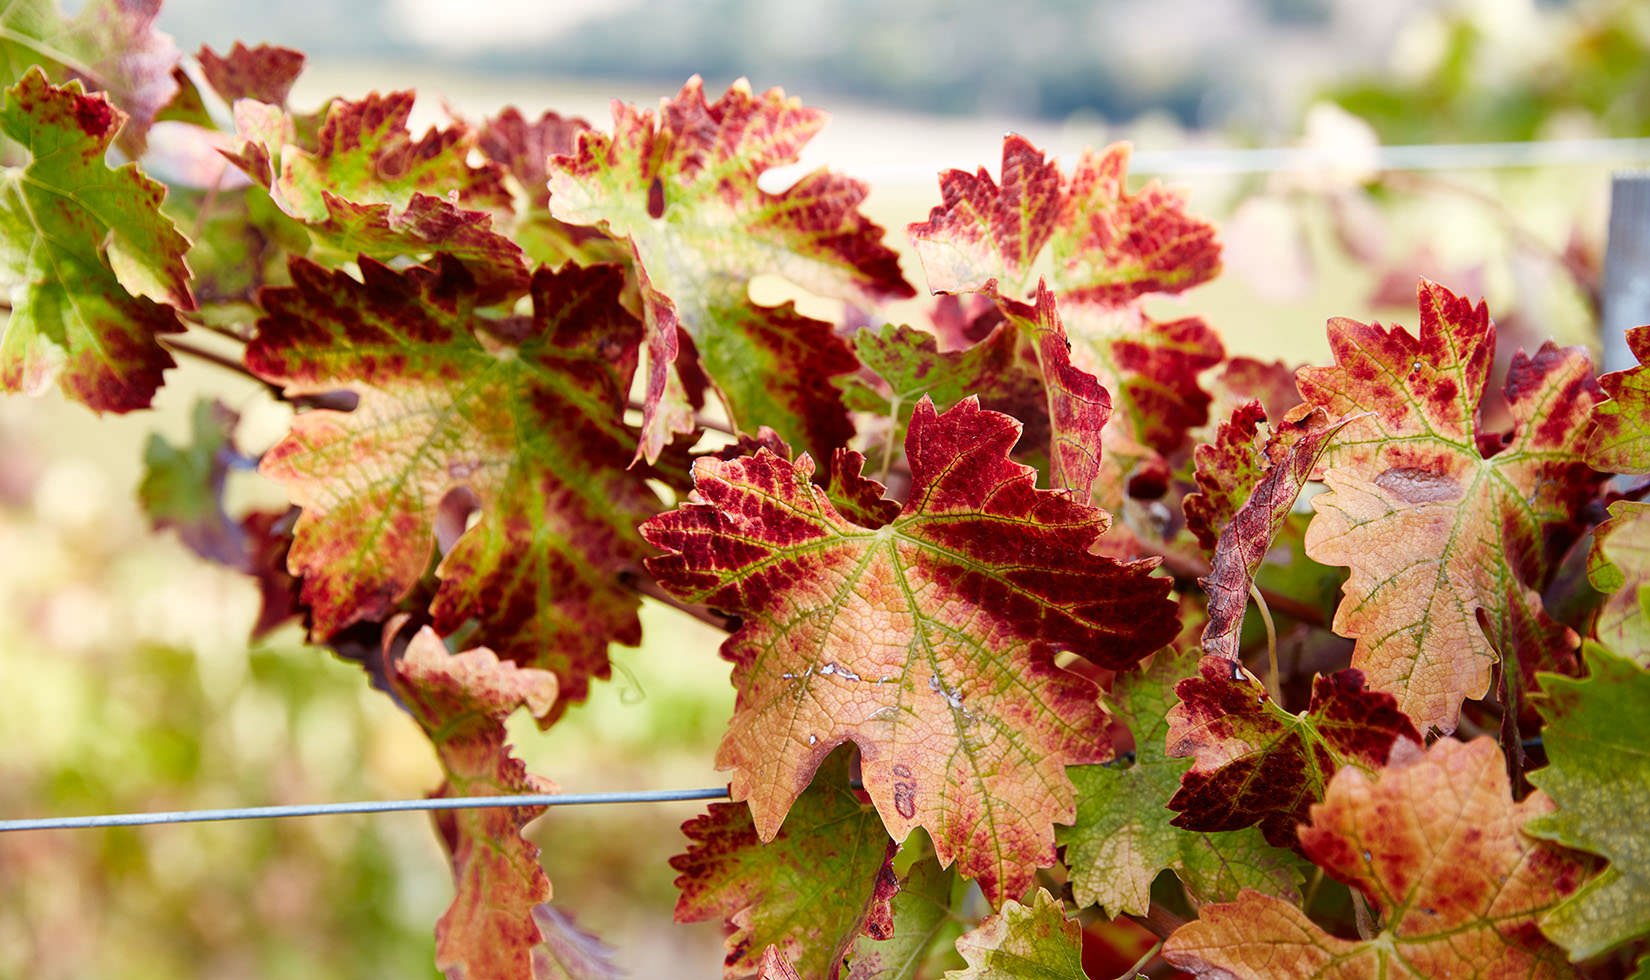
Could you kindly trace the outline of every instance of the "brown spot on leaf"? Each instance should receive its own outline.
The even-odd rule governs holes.
[[[911,819],[915,816],[917,783],[912,779],[913,774],[908,766],[901,764],[893,766],[892,771],[900,779],[894,785],[894,802],[897,812],[906,819]]]
[[[1404,467],[1386,469],[1374,479],[1375,484],[1388,492],[1408,503],[1426,503],[1460,499],[1460,486],[1452,477],[1432,470]]]

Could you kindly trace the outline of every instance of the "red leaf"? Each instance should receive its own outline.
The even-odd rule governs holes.
[[[913,481],[910,497],[892,523],[872,530],[849,523],[810,481],[811,459],[789,463],[766,452],[731,462],[702,458],[695,467],[698,500],[643,525],[643,535],[667,554],[648,561],[660,584],[677,597],[740,615],[745,624],[722,647],[740,693],[734,719],[718,753],[718,766],[733,770],[732,796],[749,800],[759,836],[771,840],[817,766],[835,746],[852,739],[861,749],[865,788],[896,840],[918,825],[929,830],[942,865],[959,856],[963,873],[977,877],[993,901],[1024,892],[1034,869],[1054,859],[1052,823],[1072,818],[1072,791],[1063,766],[1110,755],[1093,686],[1053,666],[1054,651],[1067,648],[1107,667],[1131,665],[1175,636],[1175,615],[1166,580],[1149,576],[1150,563],[1125,565],[1089,553],[1106,515],[1059,492],[1036,490],[1033,471],[1007,460],[1020,426],[967,400],[941,416],[926,401],[916,408],[906,446]]]
[[[360,396],[355,411],[312,410],[296,417],[290,435],[265,455],[262,471],[285,484],[302,510],[290,559],[320,639],[353,622],[382,620],[425,574],[431,558],[440,506],[451,493],[472,494],[481,518],[458,538],[439,567],[441,584],[433,609],[437,628],[449,633],[474,620],[481,639],[510,659],[556,671],[566,700],[582,699],[590,678],[607,676],[606,644],[640,640],[636,597],[617,580],[642,557],[635,525],[658,506],[642,472],[626,470],[634,433],[622,424],[625,379],[632,373],[639,323],[618,304],[623,275],[613,266],[538,272],[532,283],[532,315],[494,320],[475,313],[473,287],[456,263],[398,273],[362,258],[363,282],[296,261],[293,287],[264,291],[266,315],[246,353],[248,367],[294,396],[346,389]]]
[[[1309,708],[1300,716],[1292,715],[1273,702],[1257,679],[1232,660],[1207,656],[1199,663],[1199,676],[1181,681],[1175,688],[1181,703],[1169,711],[1168,755],[1195,758],[1168,807],[1180,813],[1171,823],[1187,829],[1206,831],[1234,830],[1259,823],[1269,842],[1282,847],[1293,845],[1296,825],[1306,817],[1308,806],[1321,798],[1334,772],[1347,766],[1371,769],[1383,765],[1397,740],[1420,742],[1420,735],[1387,694],[1364,690],[1362,674],[1352,669],[1314,678]]]
[[[1153,183],[1132,195],[1123,186],[1129,149],[1120,143],[1099,156],[1085,154],[1069,181],[1028,142],[1013,134],[1004,140],[1001,187],[983,170],[973,176],[954,169],[941,177],[942,204],[910,231],[934,292],[984,291],[994,279],[1003,296],[1029,299],[1038,280],[1046,275],[1073,345],[1073,361],[1107,390],[1117,413],[1106,433],[1106,449],[1123,475],[1138,462],[1153,464],[1152,454],[1178,450],[1188,428],[1203,423],[1210,398],[1197,385],[1197,373],[1220,362],[1225,353],[1217,337],[1200,318],[1157,323],[1144,315],[1139,302],[1144,295],[1179,292],[1212,278],[1219,268],[1219,248],[1211,225],[1186,213],[1181,197]]]
[[[558,689],[553,675],[501,661],[485,647],[450,655],[434,632],[426,627],[411,641],[404,656],[393,663],[389,679],[394,690],[432,740],[448,780],[433,797],[554,793],[554,783],[528,773],[523,763],[509,755],[504,722],[517,708],[526,707],[536,716],[549,714]],[[438,811],[434,820],[452,860],[457,894],[437,926],[437,966],[453,978],[530,976],[534,948],[544,939],[534,916],[535,906],[550,899],[552,886],[538,862],[538,848],[520,837],[520,828],[545,811],[542,805]]]
[[[677,386],[678,328],[691,337],[705,371],[741,427],[767,424],[789,440],[824,456],[850,433],[840,394],[828,379],[854,370],[853,356],[825,323],[800,316],[791,307],[760,307],[749,300],[750,281],[759,274],[775,274],[818,294],[862,303],[911,294],[894,252],[881,244],[882,230],[857,210],[866,190],[859,182],[822,171],[804,177],[780,194],[768,194],[756,185],[762,172],[790,163],[823,124],[825,116],[774,89],[757,97],[742,80],[714,102],[707,102],[699,78],[693,78],[657,114],[617,103],[612,134],[582,133],[576,154],[555,159],[550,169],[551,213],[563,222],[600,227],[633,246],[645,301],[650,365],[639,457],[653,461],[674,433],[692,431],[690,407]]]
[[[1210,573],[1198,581],[1208,595],[1208,623],[1201,641],[1206,654],[1238,661],[1240,633],[1255,575],[1328,442],[1350,419],[1331,422],[1319,408],[1286,417],[1274,430],[1263,449],[1264,473],[1255,480],[1261,459],[1239,460],[1232,457],[1243,449],[1226,443],[1207,457],[1198,446],[1198,484],[1213,493],[1226,493],[1220,505],[1204,505],[1211,498],[1195,494],[1184,501],[1189,526],[1197,514],[1205,533],[1217,521],[1222,527],[1212,559]],[[1252,424],[1253,414],[1246,405],[1234,419],[1234,426]],[[1214,486],[1225,472],[1238,476],[1227,487]],[[1244,501],[1233,514],[1220,513],[1234,498]],[[1226,425],[1221,426],[1222,440],[1229,435]]]

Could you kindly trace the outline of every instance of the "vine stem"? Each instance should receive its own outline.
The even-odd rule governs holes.
[[[725,632],[733,632],[739,625],[739,618],[718,612],[702,604],[684,602],[670,595],[649,576],[635,571],[620,572],[619,580],[624,586],[638,593],[684,613]]]
[[[1160,937],[1157,942],[1141,957],[1121,975],[1116,980],[1134,980],[1145,968],[1149,964],[1160,955],[1166,940]]]
[[[279,396],[280,392],[279,387],[255,375],[240,362],[224,355],[197,346],[187,341],[164,335],[161,339],[164,346],[174,353],[187,356],[232,372],[256,381]]]
[[[1269,692],[1275,703],[1281,704],[1282,700],[1276,628],[1267,601],[1257,586],[1251,581],[1250,595],[1262,620],[1266,633],[1268,657],[1268,680]]]
[[[1154,901],[1144,915],[1127,914],[1127,918],[1146,929],[1161,940],[1166,940],[1178,929],[1186,924],[1186,920]]]

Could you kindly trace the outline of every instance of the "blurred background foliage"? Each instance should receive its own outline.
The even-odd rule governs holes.
[[[1338,153],[1333,171],[1177,178],[1224,231],[1227,274],[1185,304],[1212,321],[1236,352],[1299,362],[1325,356],[1322,321],[1331,315],[1411,317],[1416,274],[1485,296],[1516,347],[1547,337],[1592,344],[1608,184],[1606,168],[1383,174],[1372,165],[1375,144],[1650,135],[1650,6],[1630,0],[1357,3],[1350,0],[1045,0],[1016,6],[936,0],[779,5],[744,0],[457,3],[453,0],[297,0],[281,5],[172,0],[160,20],[186,50],[240,39],[294,44],[313,56],[296,102],[416,84],[428,120],[447,102],[472,118],[506,103],[576,112],[605,125],[608,95],[651,102],[699,71],[712,89],[740,75],[783,86],[836,117],[806,159],[872,179],[871,215],[895,232],[936,203],[935,168],[995,166],[1001,131],[1014,127],[1063,156],[1127,135],[1142,149],[1302,142]],[[281,433],[286,418],[243,380],[192,364],[175,372],[152,413],[100,420],[56,397],[0,399],[0,570],[0,815],[26,816],[418,796],[435,786],[439,772],[418,730],[351,665],[306,647],[293,625],[249,644],[258,599],[252,582],[196,559],[169,533],[151,533],[134,500],[147,433],[185,442],[194,398],[215,393],[241,414],[238,442],[256,451]],[[447,869],[425,818],[399,815],[0,836],[0,978],[158,977],[431,977],[432,925],[452,894]],[[645,646],[615,650],[616,677],[547,734],[518,717],[511,732],[531,768],[574,790],[710,786],[726,781],[710,763],[732,701],[714,634],[666,609],[644,609]],[[699,807],[679,804],[553,811],[534,826],[561,907],[618,948],[618,961],[638,976],[719,976],[718,927],[673,925],[670,856],[685,846],[676,828]],[[229,500],[239,511],[280,500],[253,472],[232,473]]]

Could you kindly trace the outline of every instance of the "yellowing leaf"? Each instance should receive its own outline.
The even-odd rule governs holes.
[[[1535,921],[1579,886],[1587,867],[1574,854],[1528,838],[1520,830],[1527,818],[1552,810],[1552,802],[1538,793],[1515,805],[1510,798],[1504,759],[1492,740],[1483,737],[1467,744],[1446,739],[1371,776],[1354,767],[1337,773],[1299,838],[1305,854],[1333,876],[1360,890],[1381,920],[1381,932],[1370,940],[1348,940],[1328,935],[1292,904],[1247,891],[1234,903],[1202,907],[1197,920],[1177,930],[1166,943],[1164,957],[1174,966],[1210,980],[1293,980],[1297,978],[1383,978],[1500,977],[1561,978],[1573,975],[1562,951],[1540,934]]]
[[[739,695],[734,718],[718,752],[718,767],[732,769],[732,797],[749,801],[758,835],[771,840],[819,764],[835,746],[852,739],[861,751],[864,787],[897,841],[918,825],[928,830],[943,865],[955,860],[996,901],[1023,894],[1035,868],[1054,861],[1053,823],[1070,821],[1074,802],[1064,766],[1108,757],[1097,693],[1089,682],[1054,666],[1054,651],[1066,648],[1106,666],[1125,667],[1175,635],[1175,609],[1147,563],[1125,565],[1089,553],[1106,515],[1059,492],[1035,490],[1033,471],[1007,460],[1020,426],[967,400],[940,416],[924,401],[914,413],[905,449],[913,472],[910,498],[890,523],[876,528],[851,524],[809,480],[813,462],[805,455],[792,464],[764,450],[734,462],[702,458],[694,468],[697,500],[643,525],[644,537],[667,553],[648,562],[663,587],[680,598],[737,614],[744,625],[723,645]]]
[[[1595,529],[1593,548],[1588,557],[1588,576],[1592,585],[1606,596],[1594,623],[1595,637],[1613,652],[1628,657],[1643,667],[1650,667],[1650,503],[1618,500],[1609,506],[1610,517]]]
[[[1599,381],[1609,399],[1598,406],[1594,418],[1595,425],[1588,446],[1588,461],[1601,470],[1623,473],[1650,473],[1650,324],[1627,331],[1627,341],[1640,362],[1636,367],[1602,376]]]
[[[1060,903],[1040,887],[1029,906],[1011,900],[977,928],[957,939],[957,947],[968,965],[966,969],[947,971],[946,980],[1085,980],[1086,976],[1081,964],[1081,929],[1077,923],[1067,918]]]
[[[1506,436],[1482,431],[1478,414],[1494,355],[1495,333],[1486,310],[1424,280],[1419,288],[1420,337],[1401,328],[1333,319],[1329,332],[1335,367],[1302,369],[1296,378],[1304,399],[1334,415],[1371,413],[1350,423],[1324,452],[1328,491],[1312,499],[1316,514],[1307,532],[1306,552],[1317,561],[1351,568],[1333,629],[1357,640],[1353,661],[1376,689],[1389,691],[1422,729],[1454,730],[1462,699],[1485,696],[1499,652],[1517,693],[1539,667],[1573,672],[1576,635],[1546,614],[1538,594],[1550,573],[1549,536],[1573,520],[1597,484],[1582,455],[1598,388],[1585,352],[1546,345],[1533,356],[1515,354],[1504,389],[1515,426]]]
[[[542,671],[518,668],[483,648],[450,655],[434,632],[426,627],[414,637],[403,656],[391,664],[389,684],[433,742],[447,779],[435,797],[554,793],[554,783],[528,773],[523,763],[509,754],[503,722],[520,706],[538,716],[548,715],[558,690],[554,676]],[[452,979],[530,976],[534,949],[544,938],[535,917],[535,906],[550,899],[552,886],[538,862],[538,848],[521,837],[520,828],[543,812],[544,806],[514,806],[437,811],[434,821],[452,861],[456,890],[454,900],[437,925],[437,965]]]

